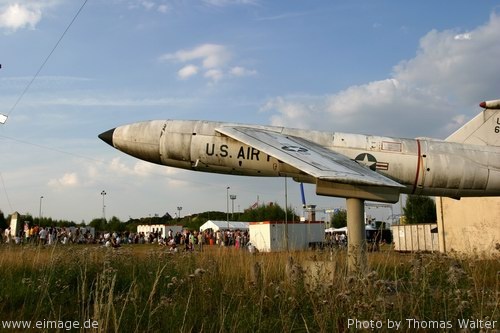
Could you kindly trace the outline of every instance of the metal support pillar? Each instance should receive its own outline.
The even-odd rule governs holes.
[[[364,212],[364,200],[355,198],[346,198],[347,216],[347,225],[348,247],[348,271],[351,273],[365,273],[367,269],[366,237],[365,233]]]

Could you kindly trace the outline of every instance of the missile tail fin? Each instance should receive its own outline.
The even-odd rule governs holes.
[[[500,109],[491,109],[487,108],[447,138],[446,141],[470,144],[496,146],[500,146]]]

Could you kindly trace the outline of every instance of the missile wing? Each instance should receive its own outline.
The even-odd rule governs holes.
[[[312,176],[317,179],[317,194],[326,189],[334,189],[337,194],[343,196],[339,191],[348,191],[351,196],[360,196],[371,199],[377,199],[383,201],[397,201],[400,192],[405,186],[358,163],[342,154],[335,152],[303,138],[283,134],[269,130],[240,126],[226,126],[215,129],[220,133],[257,149]],[[368,193],[378,193],[378,198],[371,197]]]
[[[274,157],[318,179],[348,184],[375,186],[382,186],[398,188],[404,188],[404,186],[342,155],[305,139],[265,130],[247,127],[236,126],[232,127],[222,127],[215,130],[223,134]]]

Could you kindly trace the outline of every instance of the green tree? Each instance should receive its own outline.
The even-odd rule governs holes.
[[[346,226],[347,224],[347,211],[344,209],[338,209],[340,210],[336,210],[332,216],[331,221],[332,226],[335,228],[341,228]]]
[[[121,223],[120,219],[115,216],[113,216],[108,222],[106,225],[106,228],[109,232],[110,231],[122,232],[126,230],[126,225],[122,223]]]
[[[437,220],[435,203],[433,199],[427,196],[412,195],[408,195],[405,206],[403,209],[407,223],[411,224],[422,223],[435,223]]]
[[[285,210],[279,205],[275,203],[271,203],[267,205],[261,205],[254,209],[248,209],[243,212],[240,217],[240,221],[252,222],[261,221],[285,221]],[[287,213],[287,221],[294,221],[296,216],[294,212],[291,208],[288,208]]]
[[[3,211],[0,210],[0,229],[5,230],[7,227],[7,220],[5,218]]]
[[[89,224],[89,226],[94,227],[96,231],[102,231],[106,230],[106,222],[101,218],[94,218]]]
[[[31,227],[32,226],[34,225],[34,221],[33,216],[28,213],[24,215],[21,215],[21,220],[24,226],[24,223],[28,223]]]

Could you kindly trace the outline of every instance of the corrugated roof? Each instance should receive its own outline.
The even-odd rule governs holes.
[[[210,220],[206,222],[200,227],[201,232],[202,230],[213,228],[211,229],[228,229],[228,225],[230,230],[245,229],[245,230],[249,229],[249,222],[231,221],[218,221]]]

